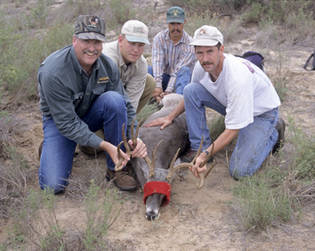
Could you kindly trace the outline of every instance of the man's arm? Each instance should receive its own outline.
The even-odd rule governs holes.
[[[142,56],[139,60],[137,68],[137,71],[130,78],[125,84],[124,89],[125,87],[126,93],[127,93],[131,103],[135,110],[137,110],[141,96],[143,93],[145,87],[145,83],[147,74],[147,64],[145,58]]]
[[[208,152],[213,154],[213,155],[221,150],[230,143],[233,139],[237,137],[239,130],[240,129],[225,129],[219,136],[206,150]],[[203,172],[206,170],[206,166],[204,166],[200,167],[200,164],[206,160],[206,153],[204,152],[200,154],[200,155],[196,160],[195,164],[192,168],[192,171],[195,176],[198,176],[198,173]]]
[[[192,69],[196,61],[196,58],[194,52],[193,46],[189,46],[189,40],[187,37],[187,43],[183,43],[176,46],[180,48],[175,47],[177,51],[176,53],[177,53],[179,57],[178,58],[174,63],[176,64],[172,66],[173,71],[170,74],[170,79],[167,87],[165,91],[168,92],[173,92],[175,88],[175,84],[177,75],[179,71],[182,67],[186,66]]]
[[[184,100],[181,100],[180,102],[168,116],[158,118],[144,125],[144,127],[150,127],[157,126],[161,126],[160,129],[162,130],[166,127],[172,123],[175,118],[185,111]]]
[[[152,65],[154,78],[156,82],[156,87],[162,89],[162,78],[164,71],[164,57],[165,57],[162,45],[163,34],[161,32],[154,37],[152,45]]]

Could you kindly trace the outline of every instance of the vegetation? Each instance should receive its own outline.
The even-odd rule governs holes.
[[[251,177],[245,178],[241,180],[234,190],[235,194],[239,199],[240,218],[245,228],[258,230],[265,229],[271,225],[274,225],[280,222],[288,222],[299,209],[304,205],[315,201],[315,141],[314,137],[308,137],[299,129],[295,126],[294,121],[290,118],[289,127],[289,131],[291,135],[287,144],[290,143],[294,146],[293,156],[288,160],[289,164],[283,166],[284,153],[280,152],[280,158],[272,159],[265,165],[264,170]]]

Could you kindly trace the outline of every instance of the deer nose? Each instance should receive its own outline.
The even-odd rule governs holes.
[[[151,221],[155,220],[159,218],[159,213],[157,213],[153,211],[148,211],[150,212],[146,212],[146,219],[150,221]]]

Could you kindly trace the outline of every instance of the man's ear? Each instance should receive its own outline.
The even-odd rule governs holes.
[[[220,52],[222,52],[223,54],[224,50],[224,45],[221,45],[220,48]]]
[[[74,44],[77,40],[78,38],[74,35],[73,34],[72,40],[72,44]]]
[[[118,38],[118,39],[119,44],[122,40],[123,42],[124,37],[125,38],[123,34],[120,34]]]

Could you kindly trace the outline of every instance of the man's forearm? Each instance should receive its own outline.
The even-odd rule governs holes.
[[[184,100],[182,100],[176,107],[168,116],[169,119],[173,121],[175,118],[185,111]]]
[[[236,137],[237,137],[239,130],[225,129],[214,142],[214,144],[212,144],[206,149],[209,153],[213,153],[214,154],[218,152],[224,148],[226,146]]]

